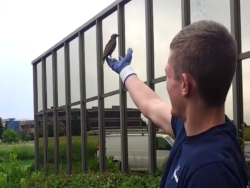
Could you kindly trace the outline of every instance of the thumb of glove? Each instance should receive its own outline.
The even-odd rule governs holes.
[[[124,58],[124,60],[130,64],[132,57],[133,52],[132,48],[128,48],[127,53]]]
[[[128,48],[127,50],[127,54],[125,55],[131,55],[131,57],[133,52],[132,48]]]

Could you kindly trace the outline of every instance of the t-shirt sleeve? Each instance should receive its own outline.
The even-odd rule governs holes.
[[[176,138],[179,133],[180,133],[183,128],[184,130],[184,124],[182,120],[175,116],[172,116],[171,120],[171,124],[172,128],[175,138]]]
[[[240,181],[235,178],[232,174],[223,164],[218,162],[219,163],[213,163],[206,165],[202,167],[194,173],[191,177],[186,180],[187,184],[183,187],[188,188],[235,188],[239,188],[243,186],[239,184]]]

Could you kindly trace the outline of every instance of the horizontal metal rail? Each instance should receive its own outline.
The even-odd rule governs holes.
[[[41,55],[32,61],[32,64],[35,64],[40,62],[42,58],[45,58],[51,55],[52,51],[55,51],[63,47],[65,42],[69,42],[76,38],[80,31],[80,33],[86,31],[90,28],[95,25],[97,19],[98,20],[102,20],[111,14],[116,11],[119,4],[123,4],[123,5],[131,1],[132,0],[117,0],[107,7],[102,11],[88,21],[70,34],[63,39],[45,52]]]

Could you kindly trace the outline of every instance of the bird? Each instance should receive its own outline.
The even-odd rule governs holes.
[[[116,34],[112,34],[110,39],[106,45],[104,50],[102,60],[103,58],[103,65],[105,61],[105,60],[109,55],[111,59],[113,59],[112,56],[112,54],[116,47],[116,38],[120,35]]]

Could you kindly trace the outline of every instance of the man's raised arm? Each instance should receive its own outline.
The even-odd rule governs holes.
[[[122,81],[126,86],[131,97],[133,101],[139,109],[143,114],[145,116],[154,122],[155,125],[162,129],[171,136],[174,136],[171,124],[171,107],[161,101],[154,91],[153,91],[138,78],[132,68],[130,64],[132,59],[132,55],[133,51],[129,48],[126,55],[123,57],[119,57],[119,60],[112,59],[106,58],[107,63],[112,69],[114,71],[119,74]]]
[[[135,75],[130,75],[126,80],[125,84],[131,97],[133,101],[141,112],[145,116],[154,122],[158,127],[162,129],[168,134],[174,137],[171,125],[171,107],[160,100],[160,99],[154,91],[153,91],[145,84]]]

